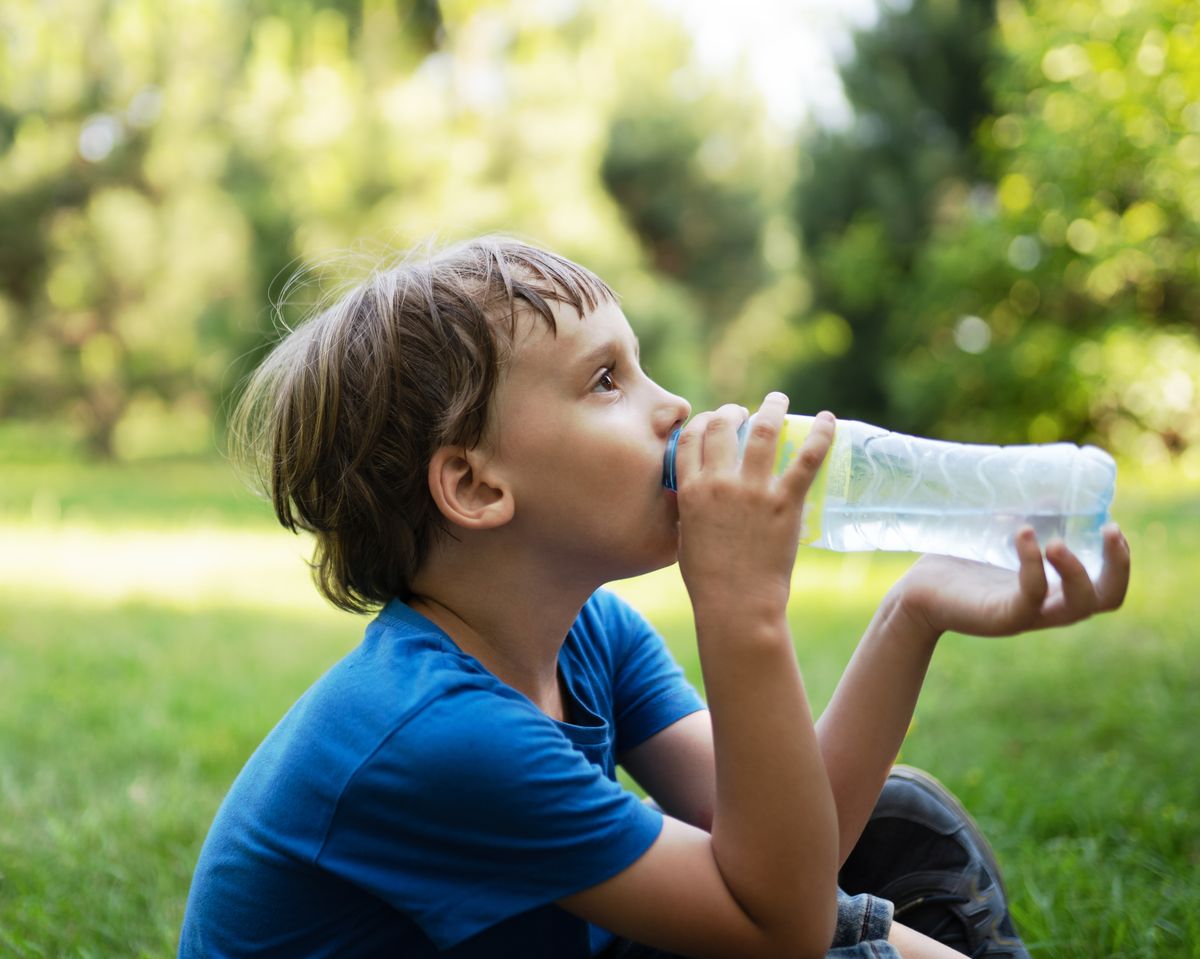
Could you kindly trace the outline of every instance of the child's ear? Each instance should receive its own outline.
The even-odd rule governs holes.
[[[513,517],[514,503],[511,491],[503,480],[484,468],[487,457],[483,452],[473,449],[442,447],[434,453],[429,466],[428,477],[430,491],[442,515],[455,526],[471,529],[492,529],[506,524]]]

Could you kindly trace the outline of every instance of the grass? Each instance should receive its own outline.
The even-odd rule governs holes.
[[[323,608],[311,590],[296,541],[270,529],[269,510],[237,489],[226,464],[193,462],[129,468],[7,463],[0,488],[0,955],[17,957],[166,956],[173,953],[192,866],[216,807],[240,765],[291,702],[316,676],[356,643],[364,621]],[[1192,546],[1200,537],[1200,499],[1160,486],[1123,492],[1118,512],[1133,545],[1136,577],[1121,612],[1065,630],[1005,640],[947,636],[939,651],[901,758],[932,770],[963,798],[992,838],[1006,874],[1015,914],[1038,958],[1200,957],[1200,755],[1194,747],[1200,642],[1194,595],[1200,564]],[[800,659],[815,707],[824,705],[874,605],[907,561],[896,557],[806,553],[798,569],[791,613]],[[617,586],[657,623],[694,679],[699,679],[684,593],[673,570]]]

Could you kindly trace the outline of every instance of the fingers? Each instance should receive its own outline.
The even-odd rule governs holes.
[[[744,407],[732,404],[726,404],[719,408],[705,424],[702,469],[715,471],[732,469],[736,466],[738,458],[737,430],[748,417],[748,412]]]
[[[692,418],[683,428],[676,444],[675,455],[676,487],[678,487],[685,477],[693,476],[700,469],[702,453],[702,441],[707,422],[713,413],[701,413]]]
[[[1054,540],[1045,547],[1045,558],[1058,574],[1061,582],[1052,590],[1047,590],[1044,568],[1039,558],[1036,537],[1031,527],[1026,527],[1018,533],[1016,546],[1021,559],[1020,576],[1021,593],[1036,611],[1033,627],[1060,626],[1082,621],[1097,612],[1118,608],[1123,601],[1128,584],[1130,565],[1128,544],[1116,524],[1110,524],[1103,529],[1104,547],[1104,565],[1099,581],[1094,585],[1082,563],[1062,540]]]
[[[1023,526],[1016,535],[1015,544],[1020,563],[1018,577],[1021,596],[1034,611],[1040,608],[1048,593],[1048,583],[1042,557],[1042,553],[1034,529],[1029,526]]]
[[[713,470],[732,469],[737,463],[737,431],[748,415],[746,408],[732,404],[727,404],[716,411],[699,414],[688,423],[681,432],[676,448],[676,471],[680,484],[687,477],[696,475],[701,470]]]
[[[1082,563],[1070,550],[1062,540],[1055,540],[1046,546],[1046,558],[1060,575],[1061,583],[1060,617],[1067,622],[1073,622],[1087,617],[1097,610],[1098,604],[1096,589]]]
[[[1129,544],[1117,525],[1111,522],[1102,529],[1104,544],[1104,559],[1102,571],[1096,587],[1099,609],[1104,610],[1112,610],[1117,608],[1123,603],[1129,582],[1131,562]]]
[[[794,498],[802,498],[807,494],[820,467],[833,442],[836,429],[836,421],[832,413],[823,410],[815,418],[810,431],[795,459],[783,474],[782,481],[790,496]]]
[[[747,475],[764,477],[770,474],[774,466],[780,434],[788,404],[788,398],[783,394],[776,391],[767,395],[762,405],[749,424],[749,434],[746,441],[743,459],[743,470]]]
[[[728,404],[713,412],[699,414],[685,426],[678,439],[675,457],[677,475],[680,483],[700,472],[727,472],[736,469],[739,460],[738,433],[747,420],[748,412],[744,407]],[[741,468],[744,476],[765,479],[774,471],[779,439],[789,401],[783,393],[769,393],[750,425],[741,456]],[[802,497],[808,490],[833,441],[836,423],[832,413],[824,412],[815,417],[809,433],[795,458],[783,475],[782,480],[790,495]]]

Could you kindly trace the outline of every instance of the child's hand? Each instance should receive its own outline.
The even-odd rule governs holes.
[[[1104,565],[1098,582],[1093,584],[1082,564],[1061,541],[1050,543],[1044,555],[1059,574],[1061,582],[1049,588],[1035,531],[1027,527],[1017,535],[1016,545],[1021,564],[1017,572],[970,561],[931,555],[922,557],[897,584],[896,590],[903,609],[938,634],[948,630],[983,636],[999,636],[1078,622],[1096,613],[1116,609],[1123,601],[1130,576],[1130,555],[1127,541],[1114,523],[1104,529]]]
[[[830,413],[819,414],[796,460],[777,478],[772,472],[788,398],[774,392],[765,399],[751,429],[740,465],[737,458],[736,431],[747,416],[743,407],[729,406],[697,416],[685,427],[678,442],[676,462],[680,521],[679,566],[698,616],[706,612],[732,619],[753,616],[772,618],[784,616],[801,528],[802,509],[805,497],[833,439],[835,420]]]

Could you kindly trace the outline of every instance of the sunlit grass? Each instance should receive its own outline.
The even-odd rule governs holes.
[[[365,620],[330,610],[314,595],[305,564],[306,543],[273,527],[263,505],[239,493],[224,464],[190,464],[179,487],[165,490],[172,469],[28,470],[0,494],[0,956],[160,956],[172,953],[194,858],[219,800],[247,756],[299,693],[358,640]],[[1118,511],[1133,544],[1136,576],[1122,612],[1072,629],[1001,641],[948,636],[940,647],[902,757],[932,770],[960,793],[991,835],[1007,874],[1014,910],[1038,957],[1194,956],[1200,937],[1200,860],[1194,691],[1200,683],[1200,636],[1194,592],[1200,565],[1193,547],[1200,532],[1200,498],[1126,489]],[[791,613],[799,657],[815,708],[823,707],[875,604],[909,559],[803,551],[797,567]],[[693,679],[700,680],[685,592],[675,569],[614,585],[658,624]]]
[[[11,522],[53,525],[65,522],[118,528],[123,525],[169,525],[220,524],[242,528],[249,525],[267,529],[274,523],[269,504],[256,496],[239,480],[229,462],[218,459],[202,460],[155,461],[133,466],[115,463],[84,464],[66,459],[49,463],[6,462],[7,450],[0,451],[0,518]]]
[[[40,526],[0,525],[0,534],[6,546],[0,553],[0,583],[26,597],[50,600],[69,592],[70,602],[106,606],[139,599],[187,610],[216,607],[279,609],[298,608],[323,609],[312,587],[305,558],[312,552],[307,541],[276,529],[232,529],[206,525],[183,529],[131,527],[122,531],[73,523]]]
[[[219,801],[237,769],[294,698],[326,667],[355,643],[356,623],[298,613],[215,610],[190,612],[138,601],[101,606],[65,599],[55,602],[18,598],[6,591],[0,598],[0,670],[4,687],[0,706],[0,956],[165,956],[173,951],[191,870],[201,841]]]

